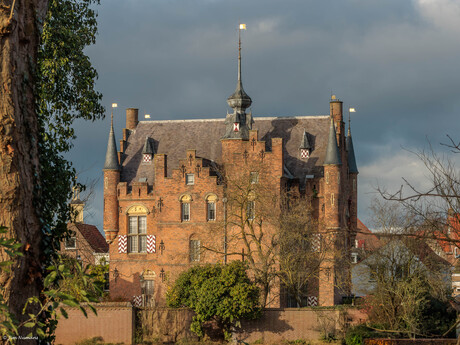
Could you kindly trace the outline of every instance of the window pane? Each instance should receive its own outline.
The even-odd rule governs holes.
[[[76,247],[76,238],[74,237],[72,237],[65,240],[65,248],[68,249],[75,249]]]
[[[129,252],[134,253],[138,252],[138,237],[136,236],[129,236],[128,239],[128,244]]]
[[[146,216],[140,216],[139,218],[138,216],[139,228],[139,233],[142,234],[146,234]]]
[[[207,204],[208,208],[208,220],[215,220],[215,210],[216,206],[214,202],[210,202]]]
[[[195,262],[200,260],[200,240],[190,240],[190,261],[195,261]]]
[[[129,234],[136,234],[138,229],[138,218],[135,216],[131,217],[129,217]]]
[[[145,235],[143,236],[139,236],[139,252],[146,252],[146,237]]]
[[[154,281],[152,280],[145,280],[143,283],[143,294],[149,295],[153,295],[154,291]]]
[[[182,203],[182,221],[189,221],[190,219],[190,204],[188,203]]]

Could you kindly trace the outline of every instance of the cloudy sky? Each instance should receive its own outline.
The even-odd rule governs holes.
[[[103,103],[109,109],[112,102],[120,104],[115,113],[115,127],[118,140],[124,125],[126,107],[139,107],[140,117],[146,113],[157,119],[224,118],[227,108],[226,99],[234,90],[236,81],[237,21],[248,24],[243,36],[243,85],[253,101],[252,111],[255,116],[287,116],[328,114],[331,91],[344,102],[344,110],[353,105],[357,111],[352,118],[352,132],[359,170],[359,217],[366,222],[369,218],[368,206],[377,184],[398,188],[404,175],[423,185],[426,174],[415,156],[406,150],[426,149],[428,139],[437,151],[448,134],[460,140],[460,0],[182,0],[102,0],[97,9],[99,16],[99,35],[96,44],[87,50],[99,74],[97,86],[104,96]],[[102,172],[110,120],[108,115],[105,120],[92,124],[81,122],[76,123],[77,140],[68,157],[73,161],[82,182],[99,179],[86,221],[102,228]]]

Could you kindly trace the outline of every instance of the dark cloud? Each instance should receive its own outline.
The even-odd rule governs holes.
[[[96,45],[87,50],[99,73],[98,89],[104,93],[104,104],[108,106],[115,100],[121,105],[116,112],[116,131],[118,140],[124,123],[124,107],[139,107],[141,114],[148,113],[155,119],[208,118],[224,117],[227,109],[226,98],[233,92],[236,81],[236,28],[238,20],[247,23],[248,30],[243,33],[243,82],[246,90],[253,100],[253,112],[255,116],[327,114],[331,91],[344,101],[344,107],[355,106],[358,112],[353,117],[352,129],[361,180],[360,217],[367,215],[368,192],[373,189],[369,181],[381,178],[389,183],[395,183],[396,175],[412,174],[409,158],[401,159],[401,146],[412,148],[423,147],[428,136],[434,144],[445,139],[445,134],[455,135],[460,129],[458,118],[460,81],[460,47],[456,42],[459,33],[460,6],[456,0],[385,0],[333,0],[329,1],[277,0],[226,1],[222,0],[166,1],[138,0],[134,1],[110,0],[99,6],[99,37]],[[78,138],[70,155],[78,170],[86,169],[88,176],[101,176],[109,125],[106,120],[94,124],[76,123]],[[100,186],[93,204],[96,216],[91,220],[102,229],[102,190]],[[391,165],[408,161],[396,170],[391,170]],[[389,169],[394,178],[387,179]]]

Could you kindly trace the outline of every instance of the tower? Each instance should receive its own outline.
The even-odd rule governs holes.
[[[106,236],[106,240],[110,242],[118,235],[118,208],[117,187],[120,180],[120,168],[113,125],[113,110],[112,108],[111,119],[111,127],[109,135],[106,156],[105,162],[103,170],[104,174],[104,211],[103,228]]]
[[[341,194],[341,168],[342,164],[340,152],[337,143],[335,125],[335,118],[331,116],[330,128],[329,132],[327,149],[325,159],[323,164],[324,168],[324,216],[325,230],[323,234],[323,250],[327,250],[321,263],[319,275],[319,305],[332,305],[336,304],[338,297],[335,260],[337,243],[337,235],[341,230],[340,214]]]

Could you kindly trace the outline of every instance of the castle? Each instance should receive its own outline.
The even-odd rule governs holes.
[[[334,245],[342,247],[342,256],[347,256],[357,228],[357,168],[350,129],[345,133],[342,102],[333,95],[329,105],[329,115],[288,117],[254,117],[247,110],[253,102],[243,89],[241,77],[241,49],[238,60],[238,78],[236,90],[226,101],[234,111],[221,119],[154,121],[139,121],[137,109],[129,108],[126,112],[126,123],[118,152],[113,127],[113,118],[109,137],[104,168],[104,214],[103,227],[110,250],[110,296],[115,299],[134,300],[137,305],[163,304],[167,287],[180,273],[193,265],[205,262],[221,262],[244,259],[248,253],[240,240],[230,244],[228,236],[234,226],[229,220],[228,195],[232,179],[222,177],[221,167],[232,177],[246,173],[251,184],[268,186],[273,193],[279,195],[287,188],[296,190],[301,194],[314,199],[312,215],[322,221],[328,234],[334,234]],[[350,292],[337,287],[337,277],[341,269],[337,263],[347,261],[349,257],[335,257],[326,263],[327,267],[321,271],[309,305],[333,305],[341,303],[342,296]],[[251,224],[257,216],[260,205],[249,191],[249,199],[245,201],[243,215],[245,224]],[[268,305],[276,308],[288,306],[279,286],[278,293]],[[203,246],[210,241],[218,244],[222,251],[204,255]],[[225,238],[220,232],[212,233],[212,225],[220,223],[226,226]]]

